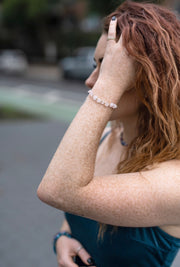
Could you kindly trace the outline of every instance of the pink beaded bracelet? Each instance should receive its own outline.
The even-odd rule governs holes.
[[[105,101],[104,101],[97,96],[93,94],[92,90],[89,90],[88,92],[90,96],[91,96],[93,100],[100,104],[105,105],[107,107],[109,107],[115,109],[117,108],[117,105],[113,103],[109,103]]]

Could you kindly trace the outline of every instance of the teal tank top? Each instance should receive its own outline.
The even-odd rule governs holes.
[[[180,238],[176,238],[168,234],[157,226],[155,227],[118,227],[116,232],[112,232],[113,227],[109,224],[102,240],[98,240],[99,223],[93,220],[78,216],[69,213],[65,213],[65,216],[70,226],[73,237],[80,241],[80,242],[90,254],[95,261],[97,267],[170,267],[176,256],[180,247]],[[100,144],[109,133],[108,131],[100,142]]]

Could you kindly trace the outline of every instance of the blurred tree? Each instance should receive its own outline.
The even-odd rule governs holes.
[[[113,1],[105,0],[89,0],[89,4],[92,12],[96,12],[102,15],[106,15],[113,11],[116,7],[125,1],[126,0],[111,0]],[[154,3],[161,4],[167,0],[153,0],[149,1],[143,0],[133,0],[136,2],[149,2]]]
[[[14,40],[15,46],[24,50],[31,54],[37,54],[37,56],[43,56],[44,49],[46,42],[53,39],[55,35],[54,27],[54,23],[58,23],[60,19],[60,14],[56,11],[56,6],[60,4],[62,0],[4,0],[2,4],[2,20],[4,25],[8,30],[9,35],[10,35],[12,40]],[[41,54],[38,53],[41,52]]]
[[[34,56],[35,60],[44,58],[48,49],[56,46],[58,50],[58,56],[62,57],[65,54],[70,50],[72,50],[76,47],[84,45],[88,45],[88,39],[90,44],[95,44],[96,34],[86,33],[81,33],[80,24],[81,20],[86,16],[86,4],[89,0],[4,0],[2,7],[3,23],[7,31],[8,36],[11,38],[11,44],[13,44],[15,48],[19,48],[25,51],[31,60]]]
[[[111,12],[118,4],[119,3],[123,2],[121,1],[117,1],[111,0],[113,1],[105,0],[90,0],[89,3],[91,11],[94,12],[98,13],[102,15],[105,15]]]
[[[89,32],[85,29],[82,33],[82,29],[80,26],[82,21],[88,13],[102,17],[108,14],[116,8],[120,4],[126,0],[2,0],[2,8],[2,14],[3,30],[1,30],[0,41],[0,48],[11,47],[22,49],[29,57],[29,59],[36,58],[34,59],[44,58],[44,56],[49,49],[56,46],[58,50],[58,56],[62,57],[78,46],[88,45],[95,45],[99,29]],[[162,3],[174,1],[179,2],[179,0],[133,0],[136,1],[145,1],[157,3]],[[10,44],[7,47],[6,43]]]
[[[3,18],[4,22],[10,26],[15,27],[19,25],[19,26],[23,26],[22,23],[24,24],[28,23],[33,22],[36,20],[40,20],[44,18],[52,7],[53,7],[53,5],[62,2],[59,0],[4,0],[3,3]]]

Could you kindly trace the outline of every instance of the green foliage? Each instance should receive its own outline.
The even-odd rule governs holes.
[[[26,0],[27,4],[28,2],[27,13],[27,17],[32,18],[37,18],[37,17],[45,14],[48,10],[48,0],[28,0],[28,1]]]
[[[118,1],[112,0],[112,1],[106,0],[89,0],[90,9],[91,11],[102,15],[106,15],[113,11],[116,6],[117,6],[119,2],[120,4],[120,1]]]
[[[25,120],[25,119],[34,120],[41,119],[31,114],[30,113],[19,110],[16,110],[18,109],[11,106],[0,106],[0,121],[3,120],[19,120],[21,119]]]
[[[71,55],[74,50],[79,47],[88,46],[96,46],[98,38],[99,38],[100,34],[101,33],[95,32],[91,32],[85,33],[87,32],[76,31],[66,32],[64,31],[57,35],[56,40],[58,51],[58,57],[61,58],[62,58],[66,56]]]
[[[38,18],[42,17],[44,15],[48,12],[48,0],[4,0],[3,5],[3,19],[6,25],[7,24],[13,26],[22,25],[25,23],[27,23],[37,19]]]
[[[106,15],[112,12],[116,7],[126,1],[124,0],[111,0],[113,1],[105,0],[89,0],[90,7],[92,12],[94,12],[98,13],[102,15]],[[166,1],[164,0],[134,0],[134,2],[149,2],[153,3],[160,4]]]

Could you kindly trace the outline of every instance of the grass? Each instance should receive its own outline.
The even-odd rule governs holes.
[[[29,113],[24,112],[16,109],[10,106],[0,106],[0,120],[22,120],[20,119],[25,120],[35,120],[40,118]]]

